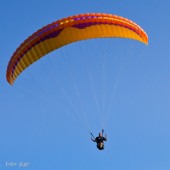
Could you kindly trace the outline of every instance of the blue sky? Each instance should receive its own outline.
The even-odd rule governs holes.
[[[170,79],[169,75],[170,71],[170,52],[169,48],[170,26],[169,16],[170,4],[168,0],[160,1],[146,0],[140,1],[128,0],[130,1],[93,0],[80,1],[76,0],[72,1],[64,0],[60,1],[54,0],[30,0],[26,2],[19,0],[10,1],[6,0],[0,3],[1,36],[0,77],[0,169],[19,169],[20,163],[27,163],[28,167],[20,167],[20,168],[33,170],[38,169],[45,170],[49,169],[70,170],[93,170],[97,169],[118,170],[170,170],[170,123]],[[17,47],[30,35],[42,27],[56,20],[72,15],[90,12],[96,12],[116,14],[130,19],[140,25],[147,33],[149,37],[149,42],[148,46],[133,40],[121,39],[95,39],[71,44],[53,52],[34,64],[22,73],[13,86],[9,85],[6,80],[6,68],[11,56]],[[94,143],[90,141],[89,128],[96,136],[103,126],[108,136],[104,151],[98,151]]]

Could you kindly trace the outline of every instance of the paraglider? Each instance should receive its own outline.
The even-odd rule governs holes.
[[[104,148],[104,141],[107,141],[107,137],[105,133],[105,137],[103,137],[104,130],[102,128],[102,133],[100,132],[98,137],[95,138],[93,134],[91,132],[92,138],[91,139],[92,141],[97,143],[97,147],[99,150],[103,150]]]
[[[96,38],[127,38],[139,41],[147,45],[148,43],[148,37],[144,30],[140,26],[128,19],[120,16],[110,14],[100,13],[88,13],[84,14],[81,14],[67,17],[56,21],[40,29],[27,38],[16,50],[13,54],[8,64],[6,75],[7,81],[12,85],[20,74],[28,67],[35,62],[49,53],[59,48],[74,42]],[[99,136],[95,138],[91,132],[92,137],[91,140],[97,143],[97,147],[100,151],[104,149],[104,141],[107,141],[107,136],[103,137],[104,130],[102,130],[102,133],[99,133]]]
[[[39,59],[54,50],[66,45],[77,41],[90,39],[93,38],[105,38],[109,37],[116,38],[128,38],[136,40],[146,44],[148,43],[148,37],[142,28],[135,23],[125,18],[118,16],[110,14],[100,13],[86,13],[88,14],[83,14],[72,16],[58,20],[44,27],[33,34],[24,41],[17,49],[12,56],[10,60],[8,65],[6,74],[7,80],[12,85],[16,79],[26,68]]]

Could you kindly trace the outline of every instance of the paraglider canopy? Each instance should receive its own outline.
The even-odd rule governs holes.
[[[7,80],[10,84],[13,84],[17,77],[29,66],[33,63],[38,60],[42,57],[56,49],[57,49],[63,46],[77,41],[84,40],[92,38],[104,38],[108,37],[115,38],[128,38],[136,40],[146,44],[148,43],[148,37],[142,28],[135,23],[125,18],[118,16],[110,14],[98,13],[86,13],[88,14],[83,14],[67,17],[52,23],[44,27],[33,34],[20,45],[14,53],[11,58],[8,65],[6,74]]]

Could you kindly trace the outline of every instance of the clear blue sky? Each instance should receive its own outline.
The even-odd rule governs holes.
[[[19,169],[19,162],[29,163],[27,169],[34,170],[40,169],[43,170],[55,169],[60,170],[100,170],[104,169],[109,170],[170,170],[170,105],[170,47],[169,43],[170,31],[170,22],[169,18],[170,4],[168,0],[160,1],[148,0],[138,1],[132,0],[124,1],[102,0],[71,0],[50,0],[46,1],[42,0],[30,0],[24,2],[20,0],[5,0],[0,2],[1,39],[0,58],[0,169]],[[149,44],[146,46],[136,41],[124,39],[97,39],[75,43],[64,47],[51,53],[27,69],[17,80],[13,86],[9,85],[6,80],[6,67],[11,56],[17,47],[30,35],[42,27],[56,20],[72,15],[91,12],[96,12],[116,14],[130,19],[140,25],[147,33],[149,37]],[[87,126],[96,136],[103,126],[108,136],[108,140],[105,144],[105,151],[97,151],[95,144],[91,142]],[[12,167],[5,163],[18,163]]]

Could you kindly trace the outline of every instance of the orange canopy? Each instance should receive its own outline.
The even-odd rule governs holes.
[[[108,37],[115,38],[128,38],[136,40],[146,44],[148,43],[148,37],[142,28],[135,23],[125,18],[118,16],[109,14],[99,13],[86,13],[88,14],[83,14],[72,16],[59,20],[48,25],[39,30],[26,39],[17,49],[14,53],[9,62],[7,69],[7,75],[6,73],[7,81],[12,85],[16,79],[20,74],[22,72],[29,66],[33,63],[52,51],[70,43],[82,40],[93,38],[104,38]]]

